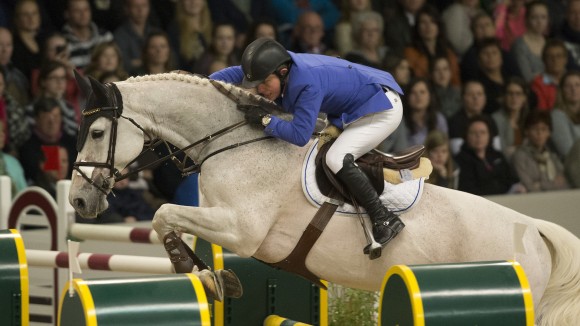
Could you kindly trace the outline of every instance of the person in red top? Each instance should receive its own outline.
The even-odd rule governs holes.
[[[568,61],[568,52],[563,41],[559,40],[551,40],[546,43],[542,53],[542,58],[545,68],[543,73],[537,75],[531,82],[531,89],[536,94],[537,100],[537,109],[541,111],[551,111],[554,107],[556,101],[557,91],[560,79],[566,72],[566,68]]]

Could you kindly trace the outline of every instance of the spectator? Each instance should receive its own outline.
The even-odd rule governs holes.
[[[206,0],[177,0],[175,19],[170,24],[167,28],[171,46],[178,57],[178,66],[180,70],[193,71],[195,63],[206,49],[211,40],[211,33],[213,24],[207,4]]]
[[[502,68],[503,64],[499,42],[493,38],[482,40],[478,45],[478,57],[479,79],[484,87],[487,100],[486,105],[483,112],[490,115],[499,109],[501,104],[500,99],[502,95],[505,84],[509,76],[505,74]]]
[[[271,5],[271,1],[255,0],[240,1],[236,0],[212,0],[208,2],[209,11],[210,10],[213,22],[223,24],[232,24],[234,27],[237,35],[235,44],[237,48],[245,48],[243,44],[248,44],[252,41],[247,40],[252,25],[264,17],[271,16],[272,10]]]
[[[566,7],[569,0],[552,0],[546,1],[549,11],[549,22],[550,24],[548,34],[549,38],[555,38],[559,35],[561,28],[564,24],[566,13]]]
[[[120,50],[124,65],[124,71],[133,71],[142,65],[141,55],[145,40],[148,35],[153,32],[160,31],[149,22],[150,10],[150,0],[124,0],[124,9],[126,16],[125,22],[114,31],[114,39]]]
[[[551,133],[551,121],[549,112],[532,112],[525,121],[525,141],[515,152],[513,158],[513,165],[522,183],[526,188],[528,192],[533,192],[555,190],[568,189],[569,185],[564,174],[564,167],[557,154],[551,151],[548,145],[548,141]]]
[[[29,79],[32,69],[37,68],[40,63],[40,46],[42,43],[42,36],[40,33],[41,21],[39,9],[36,0],[21,0],[16,3],[14,15],[14,47],[12,60],[13,64]]]
[[[413,41],[412,46],[407,47],[404,52],[413,72],[416,77],[428,78],[429,74],[429,66],[431,62],[435,57],[442,56],[447,57],[450,63],[451,71],[451,84],[458,87],[461,85],[460,74],[457,58],[454,52],[444,34],[444,27],[440,16],[437,10],[429,5],[427,5],[417,12],[416,21],[413,31]]]
[[[175,65],[170,46],[168,37],[165,32],[153,32],[146,38],[143,50],[142,51],[142,65],[140,68],[133,72],[133,75],[140,75],[164,73],[169,72],[175,69]]]
[[[352,36],[353,50],[345,55],[345,59],[356,63],[360,63],[371,67],[380,68],[386,56],[389,52],[388,47],[383,44],[382,33],[384,23],[381,15],[373,11],[366,11],[358,14],[352,21]]]
[[[26,118],[26,113],[25,108],[8,93],[6,91],[6,77],[4,69],[0,67],[0,119],[2,127],[2,149],[13,156],[17,156],[17,150],[30,136],[30,127]]]
[[[486,95],[482,83],[476,80],[471,80],[464,83],[461,96],[462,102],[462,109],[452,116],[448,121],[450,144],[451,150],[454,155],[458,153],[462,146],[464,141],[464,137],[469,119],[483,114],[482,113],[486,103]],[[497,132],[497,128],[490,117],[486,115],[483,115],[491,121],[489,121],[492,128],[493,141],[492,142],[494,149],[501,150],[499,137],[496,138]]]
[[[99,82],[103,84],[117,82],[124,80],[123,78],[116,73],[114,72],[107,72],[103,74],[102,74],[98,80]]]
[[[543,72],[535,76],[531,83],[531,88],[536,96],[537,100],[537,109],[543,111],[550,111],[554,108],[559,81],[566,72],[566,68],[568,60],[568,53],[564,43],[560,40],[548,40],[542,52],[542,60],[545,68]]]
[[[262,18],[255,21],[251,24],[247,33],[245,45],[241,48],[245,49],[250,43],[257,39],[262,37],[269,38],[274,40],[278,40],[278,32],[276,23],[272,20],[267,18]]]
[[[384,5],[384,12],[383,10],[384,21],[386,22],[384,30],[385,34],[384,38],[386,44],[398,54],[403,55],[405,48],[411,45],[413,32],[416,21],[416,15],[421,8],[425,5],[426,0],[395,0],[396,2],[394,6]]]
[[[580,140],[577,140],[574,144],[567,157],[565,161],[565,172],[572,187],[575,188],[580,188]]]
[[[124,11],[123,13],[124,1],[122,0],[112,0],[108,1],[98,0],[89,0],[91,12],[92,19],[96,25],[105,30],[109,31],[113,31],[117,29],[125,20]]]
[[[154,210],[145,199],[144,195],[142,190],[130,188],[129,186],[130,180],[126,178],[115,183],[113,189],[112,194],[108,196],[109,207],[108,210],[112,211],[112,213],[122,216],[125,222],[146,221],[152,220],[155,212]],[[131,171],[126,168],[121,172],[125,174]]]
[[[279,37],[283,45],[287,48],[291,46],[291,39],[293,31],[295,25],[298,25],[299,17],[305,12],[309,11],[316,12],[322,20],[324,32],[330,42],[333,38],[332,33],[339,19],[340,13],[336,6],[332,0],[313,0],[305,1],[283,0],[271,1],[272,10],[274,19],[278,22],[278,26],[280,34]]]
[[[404,111],[403,118],[408,131],[407,138],[408,145],[423,145],[428,133],[434,130],[438,130],[446,134],[448,131],[447,123],[444,116],[438,110],[438,104],[429,82],[424,78],[412,80],[405,92],[404,105]]]
[[[67,149],[58,145],[53,146],[42,146],[42,154],[39,163],[40,172],[37,179],[35,180],[33,185],[43,188],[55,198],[56,198],[56,185],[58,181],[71,178],[69,166],[69,155]]]
[[[5,127],[5,123],[0,123],[0,175],[9,176],[11,180],[11,189],[13,197],[27,186],[25,178],[23,169],[19,161],[13,156],[9,154],[4,152],[4,147],[6,138]]]
[[[353,50],[353,32],[352,25],[357,16],[365,12],[372,10],[370,0],[342,0],[341,5],[341,12],[340,19],[335,28],[334,41],[338,54],[342,56]],[[380,29],[384,29],[382,25]],[[383,38],[381,34],[381,39]]]
[[[120,50],[116,43],[112,41],[108,42],[102,43],[95,47],[91,55],[90,63],[85,70],[85,75],[90,76],[98,80],[103,73],[113,72],[119,76],[124,80],[129,76],[123,68],[122,58]]]
[[[57,101],[62,113],[63,123],[62,130],[67,134],[73,137],[76,137],[81,118],[80,111],[75,110],[72,104],[68,102],[64,96],[67,88],[67,67],[58,61],[51,61],[43,64],[40,70],[38,84],[39,93],[36,101],[45,98],[51,98]],[[34,105],[31,105],[29,110],[32,116]],[[34,120],[30,122],[33,124]]]
[[[4,69],[6,86],[5,89],[6,93],[11,95],[20,105],[27,105],[29,101],[29,84],[28,79],[11,61],[13,53],[13,42],[11,33],[7,28],[0,27],[0,68]]]
[[[425,182],[452,189],[457,189],[458,183],[459,170],[456,166],[450,152],[449,141],[446,134],[437,130],[433,130],[428,135],[425,141],[425,156],[430,160],[434,170]]]
[[[574,143],[580,138],[580,72],[576,71],[569,71],[561,78],[559,92],[555,108],[551,113],[552,123],[552,139],[559,155],[565,160]]]
[[[68,43],[62,34],[58,33],[53,33],[46,38],[43,47],[42,52],[41,67],[38,69],[33,69],[31,76],[31,92],[33,97],[39,97],[39,80],[40,68],[45,64],[52,61],[56,61],[62,63],[66,68],[66,74],[67,78],[66,85],[66,89],[64,97],[68,103],[72,105],[75,110],[77,123],[80,123],[80,105],[81,97],[80,90],[75,79],[74,74],[75,67],[70,60],[70,53]]]
[[[76,146],[76,139],[63,132],[62,127],[62,113],[58,101],[50,98],[44,98],[34,103],[34,114],[35,122],[32,135],[20,148],[19,154],[19,158],[24,169],[25,175],[29,183],[34,185],[41,181],[43,177],[43,172],[39,163],[44,161],[43,155],[42,146],[62,146],[67,149],[69,160],[69,168],[66,175],[71,176],[71,168],[77,155]]]
[[[501,49],[508,51],[510,50],[514,40],[522,35],[526,30],[526,21],[525,17],[526,13],[525,0],[509,0],[511,1],[499,2],[497,3],[494,9],[494,18],[496,29],[496,36],[500,42]]]
[[[518,183],[517,174],[513,171],[502,153],[492,148],[491,143],[491,133],[488,119],[481,116],[477,116],[469,120],[466,128],[465,141],[459,154],[454,158],[460,169],[459,176],[459,190],[478,195],[488,195],[512,193],[521,193],[525,192],[525,187]]]
[[[510,161],[513,154],[518,146],[522,144],[524,136],[524,123],[529,112],[528,100],[529,92],[527,85],[524,80],[518,77],[513,77],[506,82],[501,103],[501,109],[491,115],[497,127],[501,144],[501,148],[505,157]]]
[[[430,69],[430,78],[434,87],[434,94],[439,104],[439,110],[447,120],[460,110],[461,106],[461,96],[459,88],[451,85],[451,71],[450,64],[447,57],[437,57],[432,62]]]
[[[575,69],[580,69],[580,0],[569,0],[567,5],[565,22],[562,26],[558,37],[564,41],[570,55],[569,64]]]
[[[294,52],[299,53],[326,54],[330,47],[323,41],[325,34],[324,25],[321,16],[314,11],[306,11],[299,15],[296,25],[295,24],[293,31],[291,45],[288,49]]]
[[[546,42],[546,37],[548,30],[549,23],[548,8],[546,4],[540,0],[534,0],[526,5],[526,31],[519,37],[514,40],[511,51],[517,62],[522,76],[526,82],[530,82],[538,74],[542,73],[544,69],[544,65],[541,58],[541,55]]]
[[[110,32],[99,28],[92,20],[92,15],[90,5],[87,0],[68,0],[67,7],[65,14],[66,22],[63,28],[63,34],[69,43],[70,55],[70,60],[74,66],[81,69],[88,65],[90,61],[92,51],[99,44],[112,41],[113,37]]]
[[[461,59],[461,77],[463,81],[479,78],[477,46],[483,40],[495,37],[496,29],[492,18],[486,13],[479,13],[472,19],[471,30],[473,34],[474,41],[470,48],[465,53]],[[504,64],[502,67],[504,74],[508,76],[521,76],[517,64],[510,52],[501,49],[502,61]]]
[[[236,38],[235,34],[236,32],[233,25],[224,23],[218,23],[220,24],[215,24],[212,33],[212,40],[209,47],[200,58],[197,62],[194,72],[204,75],[209,75],[218,70],[213,70],[223,66],[223,68],[240,64],[235,47]],[[218,66],[211,66],[217,62],[222,64]]]
[[[473,17],[482,11],[478,0],[458,0],[442,12],[442,19],[446,27],[445,32],[450,42],[456,52],[457,56],[461,57],[473,43],[473,35],[470,28]]]
[[[389,71],[398,84],[404,89],[410,82],[412,78],[412,72],[410,68],[409,62],[402,56],[391,52],[384,57],[383,63],[383,67],[385,71]]]
[[[391,153],[406,150],[409,146],[407,136],[409,132],[408,131],[405,123],[400,123],[396,130],[377,146],[377,149],[385,153]]]

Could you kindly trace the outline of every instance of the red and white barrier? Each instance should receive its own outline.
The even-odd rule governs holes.
[[[142,243],[159,244],[161,243],[157,236],[157,234],[153,229],[149,228],[109,225],[83,224],[73,223],[68,227],[69,235],[75,238],[83,240],[93,240],[104,241],[121,242]]]
[[[140,256],[119,255],[88,253],[80,253],[77,257],[82,270],[96,270],[120,272],[161,274],[167,274],[174,273],[173,267],[169,259],[163,258]],[[68,268],[68,253],[66,252],[26,249],[26,256],[28,265],[37,267],[58,268]]]

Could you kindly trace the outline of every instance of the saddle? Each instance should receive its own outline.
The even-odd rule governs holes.
[[[375,149],[359,158],[356,162],[362,171],[369,177],[372,185],[379,195],[384,191],[384,181],[395,183],[401,183],[400,171],[405,170],[414,170],[417,172],[412,174],[412,179],[416,176],[428,176],[431,172],[430,166],[424,171],[416,171],[424,160],[421,157],[425,149],[423,145],[415,145],[403,151],[391,154],[384,153]],[[328,197],[354,204],[350,198],[350,195],[346,189],[330,170],[326,164],[326,155],[336,138],[326,141],[322,144],[315,159],[316,167],[315,174],[317,183],[321,193]]]

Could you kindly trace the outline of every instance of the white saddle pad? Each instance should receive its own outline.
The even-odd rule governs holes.
[[[421,178],[408,181],[395,185],[385,181],[384,190],[380,197],[381,201],[391,211],[400,215],[411,209],[419,200],[422,194],[424,182],[424,178]],[[315,169],[315,158],[318,152],[317,145],[319,140],[315,140],[308,151],[303,164],[302,173],[302,187],[307,200],[316,207],[320,207],[327,199],[320,191],[316,182]],[[354,206],[346,203],[338,206],[337,213],[348,214],[356,214],[357,212]]]

